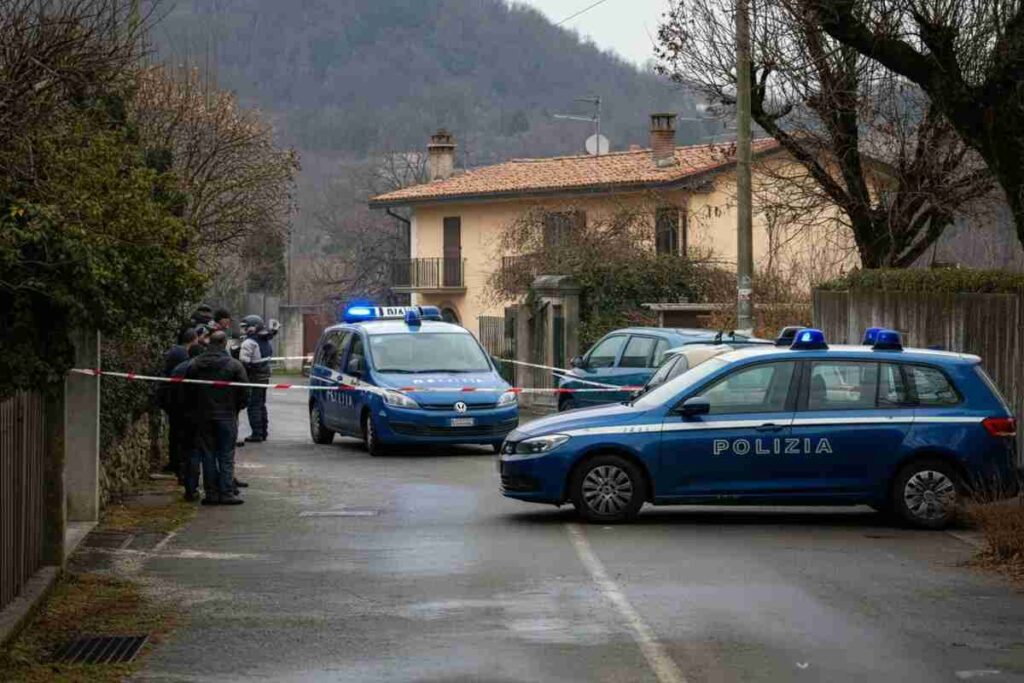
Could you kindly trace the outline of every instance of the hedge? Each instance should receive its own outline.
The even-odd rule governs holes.
[[[960,292],[977,293],[1013,293],[1024,290],[1024,274],[1000,270],[982,270],[963,268],[933,268],[929,269],[874,269],[856,270],[842,277],[820,284],[817,289],[833,291],[858,290],[946,293]]]

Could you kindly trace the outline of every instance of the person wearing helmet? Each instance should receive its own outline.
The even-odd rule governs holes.
[[[251,382],[265,384],[269,382],[271,372],[269,359],[273,354],[271,346],[265,335],[261,339],[261,334],[266,332],[262,318],[257,315],[249,315],[242,319],[241,324],[245,339],[240,347],[239,359],[245,368]],[[268,429],[268,414],[266,406],[266,388],[250,388],[247,412],[252,434],[246,437],[246,441],[258,443],[266,440]]]

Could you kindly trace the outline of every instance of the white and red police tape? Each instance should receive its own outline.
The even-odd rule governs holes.
[[[143,381],[179,384],[194,384],[218,387],[239,387],[278,390],[339,391],[363,390],[375,393],[383,393],[389,390],[404,393],[497,393],[512,392],[518,394],[530,394],[553,393],[560,394],[602,392],[629,392],[637,390],[643,387],[604,385],[598,388],[489,387],[463,386],[459,387],[438,387],[409,386],[390,389],[379,387],[362,382],[353,378],[346,378],[342,381],[328,380],[336,384],[329,386],[284,383],[268,384],[219,380],[204,380],[181,377],[154,376],[130,372],[123,372],[84,368],[74,368],[69,372],[86,376],[119,378],[131,381]]]

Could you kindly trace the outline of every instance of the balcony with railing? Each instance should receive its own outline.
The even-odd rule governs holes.
[[[392,289],[397,292],[465,292],[464,274],[465,268],[465,258],[432,257],[425,258],[399,259],[391,262]]]

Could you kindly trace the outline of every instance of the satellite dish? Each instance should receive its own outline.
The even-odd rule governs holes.
[[[590,155],[603,155],[609,153],[610,145],[608,138],[603,135],[592,135],[585,141],[585,146],[586,152]]]

